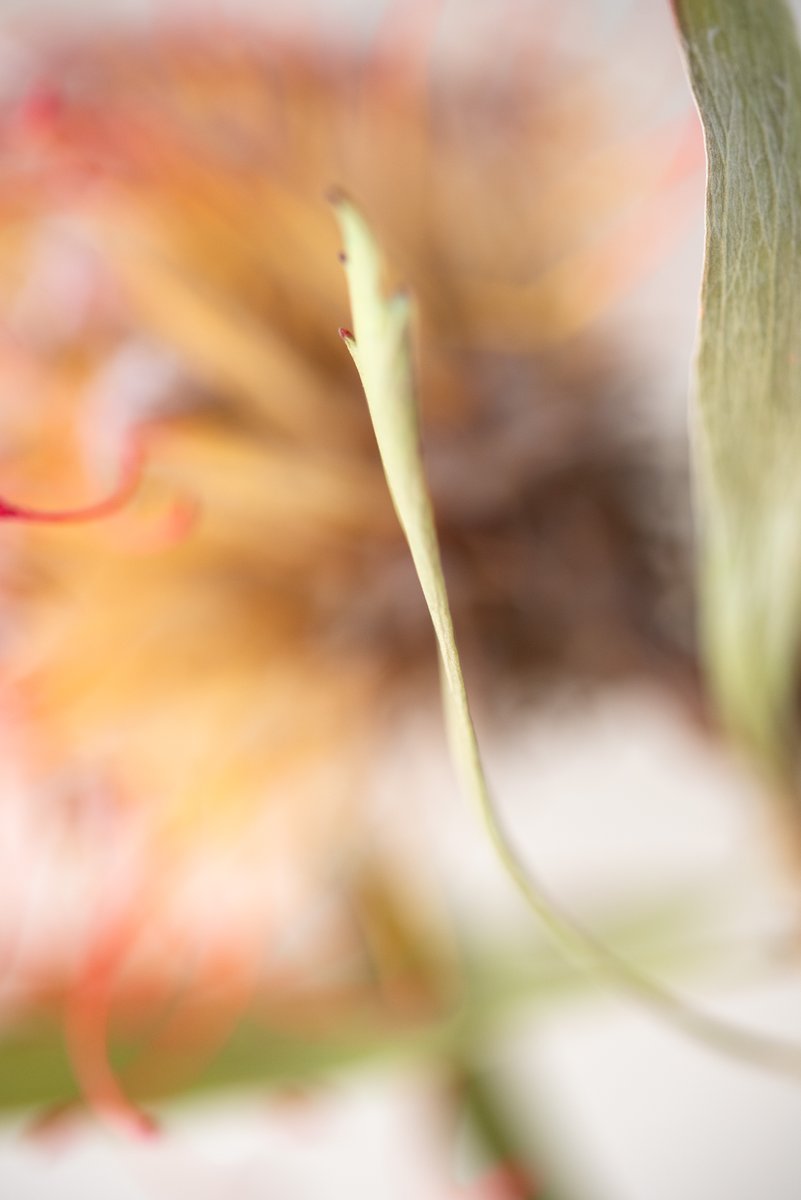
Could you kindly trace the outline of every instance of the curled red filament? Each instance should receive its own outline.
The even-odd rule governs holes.
[[[94,503],[72,509],[56,510],[40,510],[16,504],[0,497],[0,520],[13,520],[31,523],[56,524],[76,524],[96,521],[115,514],[125,507],[138,488],[141,479],[144,455],[141,443],[137,440],[130,447],[124,459],[120,481],[110,495]]]

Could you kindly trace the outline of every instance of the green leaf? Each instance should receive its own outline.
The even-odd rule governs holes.
[[[801,619],[801,57],[793,17],[783,0],[675,0],[674,6],[685,47],[690,76],[704,126],[708,161],[706,252],[695,388],[695,463],[700,524],[701,636],[710,688],[724,724],[784,790],[795,790],[797,735],[795,713]]]
[[[562,953],[585,971],[615,984],[662,1016],[674,1026],[708,1046],[761,1067],[801,1077],[801,1046],[767,1038],[726,1024],[690,1006],[638,970],[555,905],[531,873],[506,834],[488,787],[471,715],[455,637],[433,515],[422,463],[410,339],[411,307],[406,293],[384,295],[382,261],[371,231],[361,214],[344,196],[337,196],[333,201],[344,244],[344,260],[355,332],[340,330],[360,374],[390,492],[418,574],[436,636],[442,668],[444,705],[455,765],[480,814],[493,847],[506,872]]]

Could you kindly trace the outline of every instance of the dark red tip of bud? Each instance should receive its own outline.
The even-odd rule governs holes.
[[[355,341],[353,333],[348,329],[344,327],[340,327],[338,330],[338,334],[343,341]]]
[[[347,265],[348,261],[347,255],[343,252],[339,252],[338,256],[338,261],[343,265]]]

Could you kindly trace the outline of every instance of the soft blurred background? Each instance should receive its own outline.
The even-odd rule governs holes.
[[[375,224],[392,276],[414,289],[424,446],[459,633],[490,778],[522,854],[558,900],[638,966],[701,1006],[751,1028],[801,1039],[797,872],[757,784],[719,741],[703,695],[694,636],[686,404],[702,246],[703,151],[666,4],[475,0],[203,5],[3,3],[0,45],[0,285],[1,467],[0,886],[0,1194],[5,1197],[355,1197],[595,1200],[797,1199],[799,1085],[720,1057],[562,962],[506,880],[449,767],[439,708],[433,638],[387,497],[357,379],[336,331],[349,317],[327,189],[345,187]]]

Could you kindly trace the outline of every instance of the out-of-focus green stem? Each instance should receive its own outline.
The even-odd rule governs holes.
[[[471,965],[463,997],[445,1011],[411,1021],[399,1021],[386,1017],[340,1019],[329,1029],[289,1031],[252,1017],[243,1020],[220,1051],[187,1081],[181,1095],[235,1087],[270,1087],[317,1082],[346,1068],[372,1062],[426,1059],[452,1061],[487,1040],[517,1006],[548,1005],[582,993],[581,979],[546,949],[519,945],[507,961]],[[0,1111],[54,1105],[79,1099],[79,1091],[73,1079],[58,1020],[44,1017],[0,1036]],[[114,1062],[130,1060],[134,1048],[125,1038],[113,1037],[110,1049]],[[132,1098],[144,1104],[163,1097],[159,1087],[150,1087],[144,1075]],[[684,951],[678,961],[688,962]]]
[[[536,1119],[528,1109],[525,1115],[526,1138],[521,1136],[519,1125],[489,1073],[470,1059],[466,1059],[455,1071],[456,1083],[472,1133],[478,1142],[487,1162],[487,1177],[498,1184],[491,1195],[508,1195],[509,1200],[578,1200],[574,1192],[568,1193],[566,1186],[557,1181],[541,1156],[541,1141],[536,1132]]]
[[[291,1030],[252,1015],[243,1019],[224,1046],[204,1062],[193,1062],[180,1090],[180,1096],[238,1087],[266,1088],[315,1083],[353,1066],[404,1061],[460,1061],[479,1046],[486,1048],[512,1015],[522,1008],[531,1011],[590,995],[584,978],[564,964],[550,948],[532,940],[515,940],[505,945],[465,946],[460,957],[460,989],[450,1006],[413,1020],[392,1018],[392,1014],[339,1018],[329,1027]],[[672,898],[604,924],[604,932],[614,944],[624,946],[638,962],[664,970],[707,971],[724,963],[729,947],[696,940],[699,923],[705,925],[708,898]],[[54,1015],[0,1032],[0,1112],[79,1101],[79,1092],[71,1071],[59,1020]],[[149,1053],[139,1037],[124,1037],[114,1032],[109,1051],[128,1087],[124,1063],[137,1063],[137,1052]],[[165,1093],[160,1071],[155,1077],[142,1070],[130,1095],[139,1104],[174,1096],[174,1080]]]

